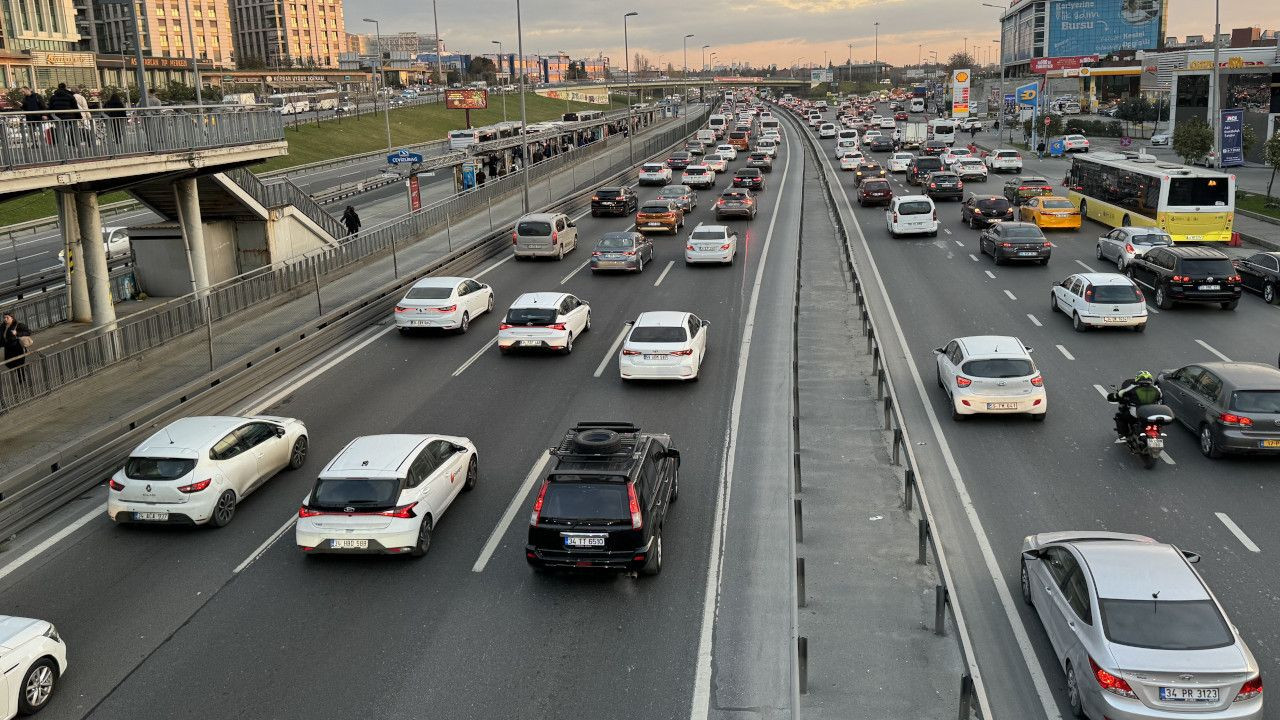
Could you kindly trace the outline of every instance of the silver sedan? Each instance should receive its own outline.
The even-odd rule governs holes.
[[[1130,226],[1117,228],[1098,238],[1096,248],[1096,258],[1114,261],[1121,271],[1134,259],[1142,256],[1152,247],[1171,246],[1173,241],[1169,234],[1156,228]]]

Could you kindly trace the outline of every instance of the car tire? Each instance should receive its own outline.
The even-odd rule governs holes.
[[[52,658],[44,657],[33,663],[24,675],[18,690],[18,715],[32,715],[43,709],[52,697],[58,681],[58,670],[55,662]]]
[[[557,251],[556,260],[559,261],[563,260],[564,256],[564,250],[563,245],[559,245]]]
[[[1117,270],[1121,273],[1124,273],[1127,268],[1127,262],[1124,255],[1118,255],[1116,261]]]
[[[941,377],[940,368],[935,368],[936,383],[939,388],[945,390],[946,389]]]
[[[464,491],[470,491],[474,489],[478,480],[478,461],[474,454],[470,459],[468,464],[466,477],[462,489]]]
[[[1102,246],[1100,243],[1096,245],[1095,253],[1095,257],[1099,260],[1104,260],[1104,255]]]
[[[464,334],[468,331],[470,322],[469,313],[465,311],[463,315],[458,328],[457,329],[459,334]]]
[[[591,211],[591,216],[594,217],[592,218],[599,217],[599,211],[596,209],[594,207]]]
[[[1131,218],[1127,213],[1122,219],[1122,227],[1131,227]]]
[[[993,261],[995,265],[1004,265],[1004,260],[993,250],[991,254]]]
[[[1029,573],[1027,568],[1025,558],[1020,562],[1020,585],[1023,602],[1030,607],[1034,607],[1033,597],[1031,593],[1030,580]]]
[[[1047,412],[1043,413],[1035,414],[1030,414],[1030,419],[1034,422],[1044,422],[1047,417]]]
[[[960,413],[956,410],[954,398],[952,394],[948,393],[947,397],[951,408],[951,416],[953,421],[960,422],[965,421],[966,416]]]
[[[573,344],[573,335],[571,331],[567,337],[565,346],[562,350],[562,354],[567,355],[572,354]]]
[[[1221,303],[1220,305],[1223,310],[1230,311],[1234,311],[1237,307],[1239,303],[1239,298],[1230,301]]]
[[[1154,300],[1158,308],[1162,310],[1168,310],[1173,308],[1174,304],[1167,296],[1163,287],[1163,286],[1156,288]]]
[[[421,521],[418,536],[415,544],[410,552],[410,556],[416,558],[420,558],[426,555],[430,548],[433,529],[433,523],[430,515],[425,515]]]
[[[1087,200],[1081,199],[1079,210],[1080,215],[1082,219],[1087,218]],[[1018,171],[1021,172],[1021,170]]]
[[[1051,313],[1057,313],[1062,312],[1058,305],[1056,301],[1056,297],[1051,291],[1050,298],[1050,309]]]
[[[1085,332],[1088,328],[1086,324],[1081,319],[1078,313],[1073,312],[1072,317],[1072,326],[1075,331],[1081,333]]]
[[[1276,304],[1277,300],[1276,284],[1272,283],[1268,283],[1263,287],[1262,297],[1265,302],[1269,304]]]
[[[208,522],[211,527],[218,528],[223,528],[231,522],[235,514],[237,502],[236,495],[234,491],[227,489],[218,497],[213,511]]]
[[[1066,679],[1069,711],[1072,717],[1079,719],[1085,717],[1079,685],[1074,669],[1069,661],[1066,666]]]
[[[928,237],[935,238],[937,237],[938,233],[936,230],[929,233],[928,232]]]
[[[591,327],[591,315],[588,311],[584,328],[584,332],[590,331]]]
[[[668,500],[669,503],[674,503],[677,501],[679,493],[679,472],[677,467],[672,483],[672,488]]]
[[[644,261],[643,257],[639,257],[637,261],[637,271],[636,269],[637,274],[643,273],[644,267]]]
[[[486,309],[486,313],[491,313],[494,308],[495,302],[493,294],[491,293],[488,301]]]
[[[1222,457],[1222,453],[1214,437],[1211,426],[1206,423],[1202,423],[1199,429],[1199,449],[1206,458],[1215,459]]]
[[[662,564],[662,531],[659,526],[654,538],[654,551],[648,557],[645,564],[640,571],[642,575],[651,576],[656,576],[661,572]]]
[[[288,467],[291,470],[296,470],[302,467],[305,462],[308,452],[308,445],[309,443],[307,435],[301,435],[295,441],[291,449]]]

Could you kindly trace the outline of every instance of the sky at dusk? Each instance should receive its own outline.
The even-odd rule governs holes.
[[[696,69],[702,62],[702,45],[710,45],[717,65],[732,62],[786,66],[797,64],[872,60],[875,56],[875,22],[879,22],[879,58],[894,64],[912,64],[933,50],[943,58],[966,47],[979,48],[983,62],[999,33],[1000,9],[983,6],[982,0],[651,0],[613,3],[596,0],[521,0],[525,53],[565,51],[574,57],[603,55],[622,59],[622,14],[633,9],[641,14],[628,20],[630,47],[661,66],[683,66],[682,37],[689,32],[688,63]],[[515,0],[438,0],[440,33],[448,49],[475,54],[493,52],[492,40],[501,40],[509,53],[516,50]],[[379,19],[385,32],[432,31],[432,3],[428,0],[345,0],[345,17],[349,32],[371,32],[374,26],[360,21],[366,17]],[[1222,30],[1250,25],[1280,31],[1280,3],[1255,0],[1221,0]],[[1169,0],[1168,35],[1212,34],[1214,4],[1206,0]],[[1007,6],[1007,0],[985,0],[994,5]]]

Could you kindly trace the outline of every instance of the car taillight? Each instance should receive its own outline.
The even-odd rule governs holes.
[[[110,490],[115,491],[121,491],[125,489],[124,485],[113,478],[109,479],[109,486]]]
[[[543,504],[545,495],[549,482],[544,480],[541,486],[531,513],[530,524],[536,526],[540,519],[540,514]]]
[[[692,349],[684,349],[686,350],[673,351],[668,354],[676,356],[688,356],[692,354]]]
[[[513,245],[519,244],[518,243],[518,233],[513,231],[512,236],[512,241]]]
[[[1044,383],[1042,375],[1035,375],[1030,381],[1033,386],[1038,387],[1043,387]]]
[[[1139,302],[1145,302],[1145,297],[1143,293],[1140,288],[1134,287],[1135,291],[1137,295]]]
[[[458,305],[454,305],[446,306],[435,308],[435,311],[443,313],[448,313],[456,311]]]
[[[561,323],[555,323],[544,326],[548,329],[557,330],[561,330],[561,331],[566,329],[565,324]]]
[[[1147,437],[1151,438],[1155,438],[1159,436],[1159,426],[1153,424],[1145,426],[1145,433]]]
[[[1227,282],[1232,284],[1241,282],[1241,277],[1238,275],[1234,275],[1228,278],[1227,277]]]
[[[1125,249],[1127,253],[1132,253],[1136,252],[1136,251],[1133,245],[1129,243],[1126,243]]]
[[[591,199],[594,203],[594,201],[599,201],[600,199],[598,195],[593,195]]]
[[[1189,276],[1175,275],[1171,277],[1171,282],[1176,282],[1181,283],[1190,282],[1191,280]]]
[[[1218,418],[1223,424],[1244,427],[1250,427],[1254,424],[1251,418],[1230,413],[1221,413]]]
[[[963,181],[957,181],[957,189],[960,189],[964,187],[964,185]]]
[[[1012,247],[1012,243],[1006,242],[1002,242],[998,245],[1000,245],[1000,247],[1004,247],[1009,248],[1007,247]]]
[[[1089,658],[1090,665],[1096,680],[1102,689],[1116,695],[1127,698],[1136,699],[1137,697],[1126,680],[1110,673],[1103,669],[1091,658]]]
[[[594,251],[590,254],[594,257],[598,257],[602,255],[603,254],[599,251]]]
[[[402,313],[407,312],[411,309],[401,306],[396,306],[395,308],[395,312],[398,313]]]
[[[499,328],[501,330],[506,330],[510,329],[514,326],[513,325],[506,323],[500,323]]]
[[[1261,695],[1263,691],[1263,684],[1260,674],[1244,683],[1234,700],[1236,702],[1252,699]]]
[[[298,515],[299,518],[307,518],[317,516],[323,514],[319,511],[313,510],[304,505],[299,508]]]
[[[966,377],[962,376],[956,376],[955,380],[957,387],[968,387],[972,384],[972,380]]]
[[[637,356],[641,354],[640,351],[623,348],[621,352],[622,356]]]
[[[930,188],[935,189],[936,189],[937,186],[936,183],[931,182],[929,186]]]
[[[718,199],[716,203],[718,207],[724,205],[725,201],[724,199]]]
[[[622,254],[625,256],[635,256],[637,252],[633,251],[624,251]]]
[[[208,488],[212,482],[212,478],[210,478],[177,488],[179,492],[186,494],[190,494],[202,491]]]
[[[897,212],[893,212],[893,221],[895,224],[899,222],[899,216]]]
[[[393,518],[406,519],[416,517],[412,509],[416,506],[417,502],[413,502],[406,505],[396,507],[392,509],[384,511],[378,513],[379,515]]]
[[[695,247],[691,244],[687,244],[686,246],[686,250],[693,251],[695,250]]]
[[[632,529],[640,529],[643,525],[637,493],[634,484],[628,482],[628,499],[631,518]]]
[[[558,232],[553,232],[551,236],[551,243],[554,245],[558,244]]]
[[[1020,186],[1019,188],[1018,186],[1018,191],[1026,191],[1031,189],[1033,189],[1025,186]]]
[[[936,208],[935,208],[932,214],[932,219],[937,222],[937,212]]]
[[[1050,241],[1046,241],[1042,243],[1042,247],[1052,247],[1052,243],[1048,242]]]

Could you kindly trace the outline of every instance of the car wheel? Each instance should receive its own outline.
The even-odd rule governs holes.
[[[307,436],[303,435],[297,438],[294,443],[290,453],[289,469],[294,470],[299,469],[305,462],[308,451],[308,440]]]
[[[679,471],[677,469],[673,478],[672,487],[668,501],[669,503],[673,503],[677,501],[679,492]]]
[[[1047,412],[1043,413],[1035,414],[1030,415],[1031,420],[1035,422],[1044,422],[1047,417]]]
[[[1103,249],[1100,243],[1096,245],[1095,255],[1097,259],[1102,260],[1104,259],[1104,254]]]
[[[1131,227],[1131,220],[1130,216],[1126,214],[1122,219],[1122,227]]]
[[[1173,306],[1173,302],[1169,300],[1163,287],[1157,287],[1155,294],[1155,302],[1158,308],[1165,310],[1171,309]]]
[[[1072,318],[1072,323],[1073,329],[1077,332],[1085,332],[1088,328],[1082,321],[1078,313],[1073,313]]]
[[[1085,718],[1078,682],[1073,668],[1069,662],[1066,667],[1066,677],[1068,701],[1069,709],[1072,717],[1077,718]]]
[[[20,715],[30,715],[40,711],[47,705],[53,693],[57,680],[57,669],[53,660],[49,658],[40,658],[27,671],[21,683],[21,693],[18,699],[18,709]]]
[[[564,254],[564,250],[563,245],[559,245],[558,248],[556,257],[557,261],[563,260]]]
[[[469,313],[464,311],[464,315],[463,315],[458,328],[458,331],[460,334],[464,334],[468,331],[470,322]]]
[[[1022,597],[1025,604],[1029,606],[1033,606],[1033,599],[1031,590],[1029,574],[1025,559],[1021,561],[1020,578],[1020,582]]]
[[[993,259],[993,263],[996,265],[1003,265],[1004,261],[996,252],[994,248],[991,254]]]
[[[421,521],[416,542],[409,554],[413,557],[420,558],[426,555],[431,544],[431,539],[433,527],[431,517],[427,514]]]
[[[236,509],[236,497],[235,492],[227,488],[218,498],[209,522],[214,528],[221,528],[230,523],[234,516]]]
[[[966,416],[958,412],[955,405],[955,401],[953,395],[949,393],[947,396],[951,407],[951,414],[953,421],[959,422],[964,420]]]
[[[1050,295],[1050,309],[1051,313],[1057,313],[1061,312],[1061,311],[1056,301],[1056,297],[1052,292]]]
[[[1276,289],[1275,284],[1269,283],[1264,286],[1262,296],[1265,302],[1269,304],[1275,304],[1277,299],[1276,296]]]
[[[662,565],[662,554],[663,550],[662,535],[662,531],[660,527],[655,533],[654,542],[654,551],[649,555],[647,560],[641,571],[641,573],[647,576],[654,576],[660,573]]]
[[[643,257],[639,257],[637,261],[637,273],[642,273],[644,269],[644,261]]]
[[[1221,451],[1218,446],[1214,437],[1212,429],[1209,424],[1205,423],[1201,425],[1199,433],[1199,446],[1202,453],[1205,457],[1213,459],[1221,457]]]
[[[469,462],[465,481],[462,490],[467,491],[474,489],[478,479],[478,462],[476,456],[473,455]]]
[[[1127,262],[1124,255],[1118,255],[1116,260],[1117,270],[1122,273],[1127,269]]]
[[[563,354],[567,355],[571,354],[573,347],[573,336],[571,331],[567,337],[565,346],[562,351]]]
[[[1226,302],[1221,303],[1221,309],[1229,311],[1234,311],[1238,305],[1240,299],[1233,299],[1233,300]]]
[[[588,311],[585,323],[584,332],[591,330],[591,315]]]
[[[593,208],[591,211],[591,215],[593,218],[598,217],[599,217],[599,212],[598,210]]]

